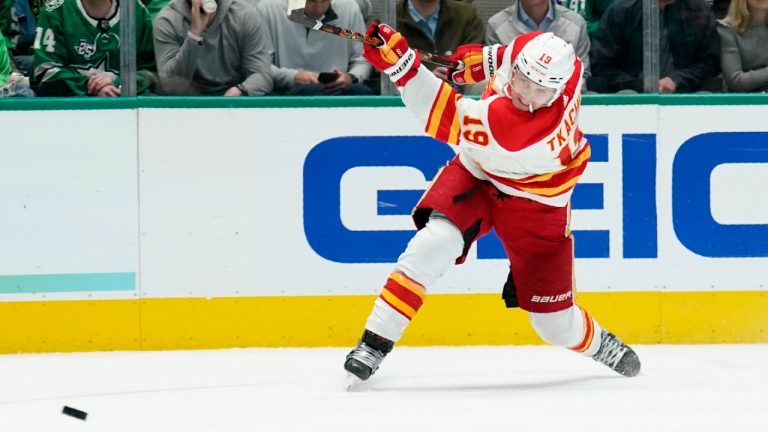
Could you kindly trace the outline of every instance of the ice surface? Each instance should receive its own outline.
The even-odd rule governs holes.
[[[528,347],[396,348],[362,391],[344,392],[345,374],[341,366],[348,349],[255,349],[200,351],[134,352],[0,356],[0,432],[94,431],[113,432],[331,431],[444,432],[462,431],[649,432],[673,431],[768,432],[768,345],[713,345],[681,346],[643,345],[635,347],[644,365],[640,377],[624,378],[594,361],[556,347]],[[86,422],[60,414],[64,404],[88,412]]]

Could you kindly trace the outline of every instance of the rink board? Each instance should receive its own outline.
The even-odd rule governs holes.
[[[0,302],[0,324],[4,330],[0,343],[0,353],[31,352],[67,352],[105,350],[148,350],[247,347],[299,347],[352,346],[357,340],[373,301],[374,296],[320,296],[302,297],[221,298],[27,302]],[[730,343],[768,343],[768,293],[756,291],[731,291],[727,292],[641,292],[581,293],[578,302],[588,308],[604,326],[621,335],[629,343],[655,344]],[[516,345],[541,344],[540,340],[533,332],[524,311],[506,309],[498,295],[482,294],[440,294],[430,296],[399,344],[411,346],[446,345]]]
[[[0,324],[4,329],[0,352],[74,351],[112,349],[159,349],[249,346],[344,346],[356,340],[376,294],[413,231],[409,211],[438,168],[453,156],[452,148],[424,137],[415,119],[395,98],[313,99],[254,98],[245,100],[144,98],[109,101],[84,100],[0,102],[0,122],[15,125],[0,144],[0,183],[4,197],[0,207]],[[593,145],[593,158],[574,195],[572,225],[576,242],[576,277],[580,300],[608,327],[635,343],[768,342],[768,201],[753,195],[768,179],[767,99],[753,96],[670,97],[586,97],[580,123]],[[436,286],[402,342],[410,345],[539,343],[522,312],[506,310],[498,296],[508,270],[497,240],[491,235],[474,246],[466,264],[455,268]]]

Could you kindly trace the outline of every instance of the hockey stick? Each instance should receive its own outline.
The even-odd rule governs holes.
[[[354,31],[327,24],[323,24],[321,21],[308,17],[304,11],[306,0],[289,0],[288,9],[288,20],[295,22],[313,30],[320,31],[373,46],[379,46],[383,44],[383,41],[374,37],[370,37]],[[459,62],[453,61],[448,57],[426,52],[417,51],[423,61],[450,68],[458,68]]]

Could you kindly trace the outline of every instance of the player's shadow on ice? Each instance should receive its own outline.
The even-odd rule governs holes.
[[[452,384],[436,385],[432,383],[422,385],[416,382],[406,385],[399,383],[387,386],[386,382],[380,382],[370,388],[370,391],[379,392],[422,392],[455,391],[459,392],[466,391],[514,391],[537,390],[552,388],[564,388],[583,385],[585,383],[591,383],[608,380],[623,379],[623,377],[617,376],[583,376],[567,378],[533,381],[517,383],[511,382],[507,383],[465,384]]]

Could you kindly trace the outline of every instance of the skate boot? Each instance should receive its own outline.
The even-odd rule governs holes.
[[[631,348],[624,343],[615,335],[602,329],[601,338],[601,344],[598,352],[591,358],[609,367],[615,371],[627,377],[634,377],[640,372],[641,364],[637,355]]]
[[[394,342],[384,338],[366,329],[363,336],[356,347],[347,355],[344,365],[345,370],[363,382],[376,372],[384,358],[393,348]]]

